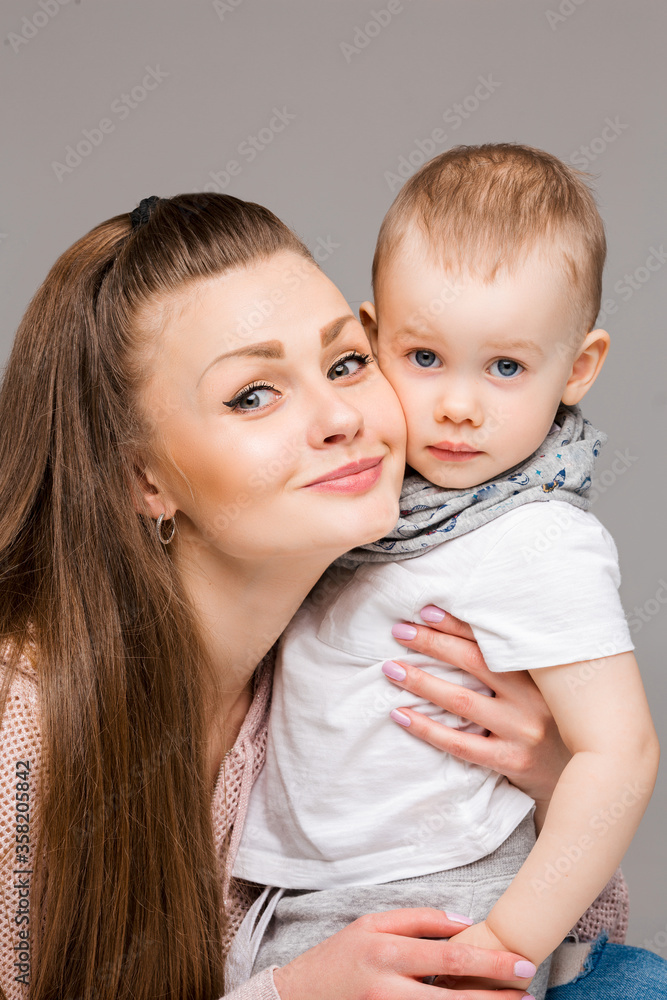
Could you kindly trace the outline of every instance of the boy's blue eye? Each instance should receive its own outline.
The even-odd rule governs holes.
[[[436,368],[441,366],[441,363],[437,356],[434,352],[427,350],[416,350],[409,353],[408,357],[412,359],[415,365],[422,368]]]
[[[519,374],[519,370],[524,371],[523,367],[518,363],[509,359],[501,359],[492,363],[490,370],[491,373],[504,377],[511,377]],[[494,368],[498,369],[494,372]]]

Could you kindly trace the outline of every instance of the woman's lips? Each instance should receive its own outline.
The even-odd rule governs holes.
[[[382,472],[383,457],[377,457],[348,464],[330,472],[308,484],[304,488],[320,492],[347,493],[361,493],[373,487],[378,481]]]
[[[438,445],[428,446],[427,450],[439,460],[449,462],[463,462],[468,461],[484,453],[482,451],[475,450],[464,444],[458,444],[451,442],[442,442]]]

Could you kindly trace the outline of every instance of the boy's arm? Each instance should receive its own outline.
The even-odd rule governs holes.
[[[490,912],[483,924],[507,948],[540,963],[554,950],[607,883],[627,848],[646,808],[656,778],[659,748],[635,657],[628,652],[597,660],[529,671],[551,709],[564,741],[574,756],[563,772],[549,806],[539,838],[513,882]],[[482,929],[479,924],[458,936],[475,944]]]

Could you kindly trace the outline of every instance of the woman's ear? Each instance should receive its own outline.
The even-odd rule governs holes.
[[[571,371],[562,396],[562,402],[568,405],[577,405],[596,380],[608,353],[610,342],[609,334],[605,330],[596,329],[588,333],[574,360]]]
[[[174,505],[167,501],[160,488],[159,481],[151,468],[137,459],[134,464],[135,480],[135,487],[133,501],[134,507],[137,513],[148,514],[156,520],[163,513],[166,519],[170,519],[174,514],[176,509]]]
[[[359,316],[369,340],[373,354],[377,359],[377,321],[375,307],[373,303],[369,301],[364,301],[359,308]]]

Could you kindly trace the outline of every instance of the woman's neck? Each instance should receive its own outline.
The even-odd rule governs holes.
[[[219,682],[220,699],[212,712],[210,727],[211,772],[214,781],[225,753],[233,746],[252,701],[252,678],[258,664],[275,643],[306,596],[326,567],[321,553],[317,559],[279,557],[261,562],[222,559],[220,554],[201,547],[196,549],[188,547],[174,555],[187,594],[197,613],[204,643]]]

